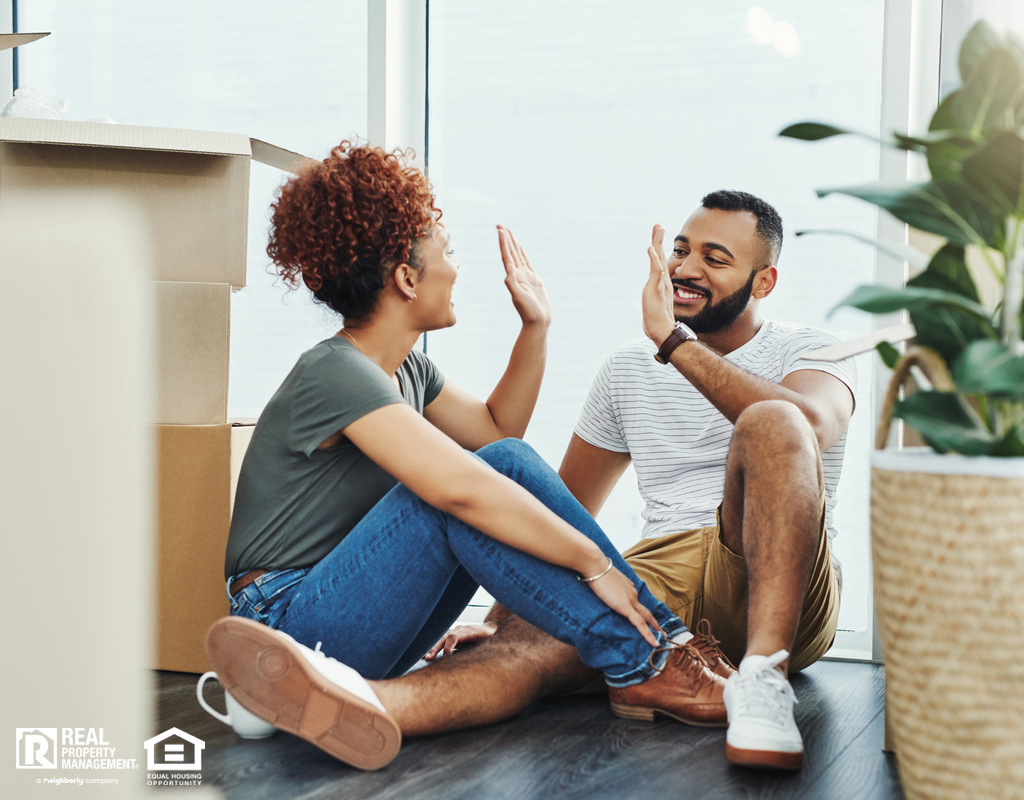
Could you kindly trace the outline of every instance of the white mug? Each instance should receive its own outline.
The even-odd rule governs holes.
[[[217,679],[216,673],[211,671],[202,675],[197,685],[197,699],[202,708],[219,720],[231,726],[240,737],[248,739],[260,739],[269,737],[276,731],[275,727],[264,721],[244,708],[225,689],[225,697],[227,709],[227,714],[222,714],[210,706],[203,697],[203,688],[206,681],[211,678]]]

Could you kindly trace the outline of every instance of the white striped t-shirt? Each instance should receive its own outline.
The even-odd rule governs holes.
[[[716,510],[723,497],[727,455],[734,426],[676,369],[654,361],[655,345],[645,337],[626,342],[609,357],[595,379],[574,432],[588,443],[606,450],[630,453],[644,504],[643,539],[714,524]],[[760,378],[776,383],[792,372],[810,369],[832,374],[856,392],[856,369],[851,360],[836,363],[798,360],[801,353],[839,342],[834,335],[812,328],[765,321],[754,338],[724,358]],[[846,441],[846,433],[823,457],[826,491],[826,524],[829,540],[835,537],[832,516]]]

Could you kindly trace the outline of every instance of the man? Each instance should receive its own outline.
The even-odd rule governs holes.
[[[675,238],[668,258],[662,252],[664,230],[656,226],[649,251],[650,273],[641,298],[646,338],[626,343],[608,359],[594,383],[558,473],[574,495],[594,517],[631,460],[645,501],[643,540],[624,555],[653,593],[698,634],[672,637],[677,646],[696,653],[693,692],[704,716],[678,717],[693,724],[728,716],[726,755],[733,763],[798,770],[804,748],[793,718],[793,694],[786,675],[816,661],[832,644],[838,615],[840,578],[829,553],[829,515],[840,470],[846,430],[853,409],[854,373],[851,365],[801,361],[798,354],[836,342],[828,333],[762,320],[759,303],[775,289],[782,223],[772,206],[744,192],[717,191],[706,196]],[[335,673],[313,683],[339,703],[371,688],[382,710],[376,723],[396,724],[408,736],[481,725],[511,716],[541,696],[581,689],[596,677],[571,648],[496,606],[485,625],[456,628],[427,655],[447,652],[438,665],[389,681],[364,683]],[[612,689],[610,700],[617,715],[650,717],[649,701]],[[373,728],[375,711],[363,701],[366,723],[351,730],[356,737]],[[481,644],[452,655],[454,645],[476,640]],[[718,677],[711,687],[704,669]]]

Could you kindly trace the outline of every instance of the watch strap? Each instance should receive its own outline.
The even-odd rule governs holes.
[[[668,364],[671,356],[675,349],[688,340],[697,338],[689,329],[678,324],[663,342],[659,350],[654,356],[655,360],[662,364]]]

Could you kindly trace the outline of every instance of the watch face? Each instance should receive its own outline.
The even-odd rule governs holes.
[[[697,337],[693,330],[684,324],[677,321],[676,325],[677,329],[679,329],[684,336],[684,341],[695,340]]]
[[[695,335],[688,327],[678,322],[676,326],[663,343],[661,347],[654,357],[656,361],[662,364],[668,364],[670,356],[678,346],[687,341],[696,339]]]

